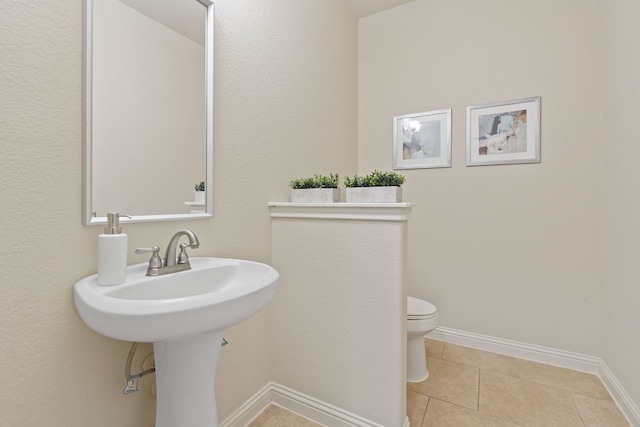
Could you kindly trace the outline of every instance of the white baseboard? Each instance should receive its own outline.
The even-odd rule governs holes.
[[[277,405],[322,425],[333,427],[384,427],[379,424],[317,399],[276,383],[270,382],[221,423],[219,427],[245,427],[254,419],[270,404]],[[407,417],[403,427],[409,427],[409,421]]]
[[[631,398],[605,363],[601,361],[599,377],[624,415],[632,427],[640,427],[640,410],[636,404]]]
[[[219,425],[219,427],[245,427],[263,411],[271,402],[270,390],[271,388],[271,383],[268,383],[222,422]]]
[[[443,327],[438,327],[426,336],[429,338],[477,349],[542,363],[597,375],[609,392],[613,399],[627,419],[631,426],[640,427],[640,411],[637,405],[631,398],[601,358],[519,342],[476,334]]]
[[[501,354],[583,372],[597,375],[599,373],[600,359],[595,357],[514,341],[442,327],[438,327],[426,337],[438,340],[486,351]]]
[[[632,427],[640,427],[640,410],[601,358],[561,350],[461,331],[443,327],[439,327],[427,335],[429,338],[473,348],[597,375],[601,380]],[[219,425],[222,427],[245,427],[254,419],[270,404],[275,404],[325,426],[338,427],[383,427],[376,423],[324,402],[276,383],[271,382],[266,385]],[[403,427],[409,427],[408,417]]]

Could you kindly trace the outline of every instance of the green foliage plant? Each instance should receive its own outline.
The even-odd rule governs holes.
[[[325,188],[338,188],[339,184],[339,175],[331,173],[330,175],[314,175],[313,177],[296,179],[290,182],[289,186],[293,189]]]
[[[368,187],[395,186],[400,187],[406,181],[404,176],[394,172],[384,172],[375,170],[367,176],[360,176],[356,175],[352,178],[346,177],[344,183],[345,187]]]
[[[197,183],[194,185],[195,191],[205,191],[205,182],[203,181],[199,182],[201,183]]]

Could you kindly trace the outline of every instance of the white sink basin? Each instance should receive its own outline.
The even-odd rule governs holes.
[[[181,339],[190,335],[223,330],[253,315],[265,306],[275,296],[279,273],[268,265],[244,260],[215,258],[204,258],[192,257],[190,270],[154,277],[146,276],[147,262],[127,267],[127,280],[124,284],[112,286],[98,286],[96,275],[89,276],[77,282],[74,287],[74,298],[77,311],[88,326],[103,335],[126,341],[155,342]]]

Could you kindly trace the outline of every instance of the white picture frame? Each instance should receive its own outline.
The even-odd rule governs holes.
[[[451,167],[451,109],[438,110],[394,116],[393,121],[393,169],[441,168],[446,167]]]
[[[507,101],[490,103],[467,107],[467,166],[528,163],[540,163],[540,97],[532,97]]]

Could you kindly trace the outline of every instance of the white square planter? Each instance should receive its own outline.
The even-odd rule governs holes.
[[[340,201],[340,188],[311,188],[309,189],[292,189],[291,194],[291,201],[294,203],[334,203]]]
[[[194,202],[199,203],[205,203],[205,191],[195,191],[194,194]]]
[[[402,191],[401,187],[395,186],[389,186],[385,187],[350,187],[346,188],[346,203],[396,203],[402,201]]]

